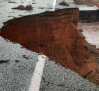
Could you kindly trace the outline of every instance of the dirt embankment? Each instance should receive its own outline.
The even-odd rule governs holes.
[[[92,45],[87,42],[86,43],[90,51],[90,55],[89,55],[91,62],[96,63],[99,65],[99,48],[95,48],[97,47],[94,45]],[[93,71],[89,74],[86,76],[86,79],[95,84],[99,87],[99,67],[97,70]],[[92,65],[92,67],[93,67],[93,66]]]
[[[1,31],[1,35],[2,37],[10,40],[10,41],[19,43],[26,48],[33,51],[47,55],[51,60],[53,60],[58,63],[64,67],[69,68],[74,71],[76,72],[83,77],[89,72],[98,69],[99,65],[93,62],[89,59],[89,53],[90,53],[89,49],[86,44],[85,39],[85,37],[79,33],[81,31],[77,29],[77,15],[78,10],[76,10],[77,12],[75,12],[71,13],[69,9],[69,11],[67,10],[64,12],[69,12],[68,14],[62,15],[64,11],[64,10],[61,12],[57,12],[46,14],[44,16],[44,14],[33,16],[25,17],[13,20],[9,22],[8,23]],[[73,11],[72,9],[71,11]]]

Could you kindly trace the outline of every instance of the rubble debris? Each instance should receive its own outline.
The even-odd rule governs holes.
[[[22,45],[21,48],[24,48]]]
[[[20,5],[17,7],[11,9],[19,9],[24,10],[26,8],[22,5]]]
[[[44,58],[42,55],[40,56],[43,58]]]
[[[86,77],[91,74],[93,71],[91,71],[85,75],[84,78],[88,78]]]
[[[31,4],[30,4],[26,6],[26,10],[32,10],[33,8]]]
[[[68,3],[64,1],[63,1],[59,3],[59,5],[68,6],[70,5],[70,2]]]
[[[25,55],[22,56],[26,59],[30,59]]]
[[[11,41],[7,39],[3,39],[7,42],[9,42]]]
[[[97,47],[96,49],[96,47],[92,45],[87,42],[88,43],[86,43],[89,49],[90,49],[90,53],[89,58],[90,56],[91,61],[99,64],[99,51]]]
[[[12,9],[16,9],[25,10],[32,10],[33,8],[31,4],[27,5],[26,7],[22,5],[20,5],[17,7],[12,8]]]
[[[22,17],[24,15],[17,15]]]
[[[86,76],[86,79],[95,84],[99,87],[99,70],[96,70],[92,72]]]
[[[47,12],[49,12],[49,10],[44,11]]]
[[[33,3],[31,4],[35,4],[37,3]]]
[[[15,62],[19,62],[21,60],[15,60]]]
[[[21,67],[21,65],[17,66],[20,67]]]
[[[47,7],[47,9],[52,9],[52,7]]]
[[[18,2],[10,1],[7,3],[16,3]]]
[[[7,63],[11,60],[0,60],[0,64],[5,63]]]
[[[11,17],[13,16],[9,16],[7,17]]]
[[[46,7],[39,7],[39,9],[44,9]]]
[[[13,16],[12,15],[13,19],[14,19],[18,18]]]
[[[24,58],[27,59],[33,59],[29,57],[30,56],[23,55]]]

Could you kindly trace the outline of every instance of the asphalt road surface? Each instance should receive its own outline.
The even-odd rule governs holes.
[[[31,51],[24,48],[19,44],[16,44],[4,39],[5,38],[0,37],[0,91],[99,91],[99,88],[97,87],[93,84],[79,76],[78,74],[74,72],[69,69],[62,67],[58,64],[57,64],[53,61],[52,61],[47,57],[46,57],[43,55],[40,56],[39,54]],[[38,13],[43,12],[46,10],[52,11],[52,9],[45,8],[43,10],[39,8],[39,7],[44,0],[42,1],[37,0],[36,2],[39,2],[39,4],[33,4],[34,8],[35,9],[31,11],[27,11],[23,10],[24,11],[17,10],[13,10],[10,8],[20,5],[20,0],[16,0],[19,2],[15,3],[10,3],[6,2],[9,0],[0,0],[0,29],[3,25],[3,22],[5,22],[16,17],[21,17],[27,15],[34,14]],[[55,2],[50,2],[50,5],[45,5],[49,2],[44,2],[45,7],[53,7],[54,4],[55,6]],[[27,0],[22,4],[29,4],[29,0]],[[57,0],[60,1],[62,0]],[[50,6],[51,5],[53,6]]]
[[[24,48],[21,45],[12,43],[5,40],[1,37],[0,38],[0,91],[99,91],[99,88],[97,87],[93,84],[79,76],[78,74],[66,68],[62,67],[54,62],[55,61],[51,61],[49,58],[46,58],[44,68],[42,72],[42,74],[38,69],[38,72],[36,71],[35,70],[37,66],[38,53],[32,52],[31,51]],[[40,67],[39,69],[41,70],[43,62],[42,62],[39,67]],[[39,80],[40,80],[39,77],[39,75],[41,79],[41,83]],[[35,76],[33,75],[38,74]],[[36,81],[36,82],[34,81],[35,79]],[[31,85],[32,82],[32,87]],[[38,84],[40,85],[37,85]],[[35,88],[32,88],[33,87]]]

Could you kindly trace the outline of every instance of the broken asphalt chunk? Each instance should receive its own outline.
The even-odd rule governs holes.
[[[29,57],[30,56],[23,55],[23,58],[28,59],[33,59]]]
[[[10,1],[7,3],[16,3],[18,2]]]
[[[70,5],[70,2],[68,3],[64,1],[63,1],[59,3],[59,5],[68,6]]]
[[[0,64],[9,62],[11,60],[0,60]]]
[[[27,5],[26,7],[22,5],[20,5],[17,7],[12,8],[12,9],[16,9],[25,10],[32,10],[33,8],[31,4]]]
[[[15,60],[15,62],[19,62],[21,60]]]

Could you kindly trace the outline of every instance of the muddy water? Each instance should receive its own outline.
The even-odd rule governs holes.
[[[99,48],[99,22],[95,23],[78,23],[78,27],[77,25],[78,29],[83,29],[84,31],[83,30],[83,35],[84,35],[87,41],[93,45],[96,45],[97,48]]]

